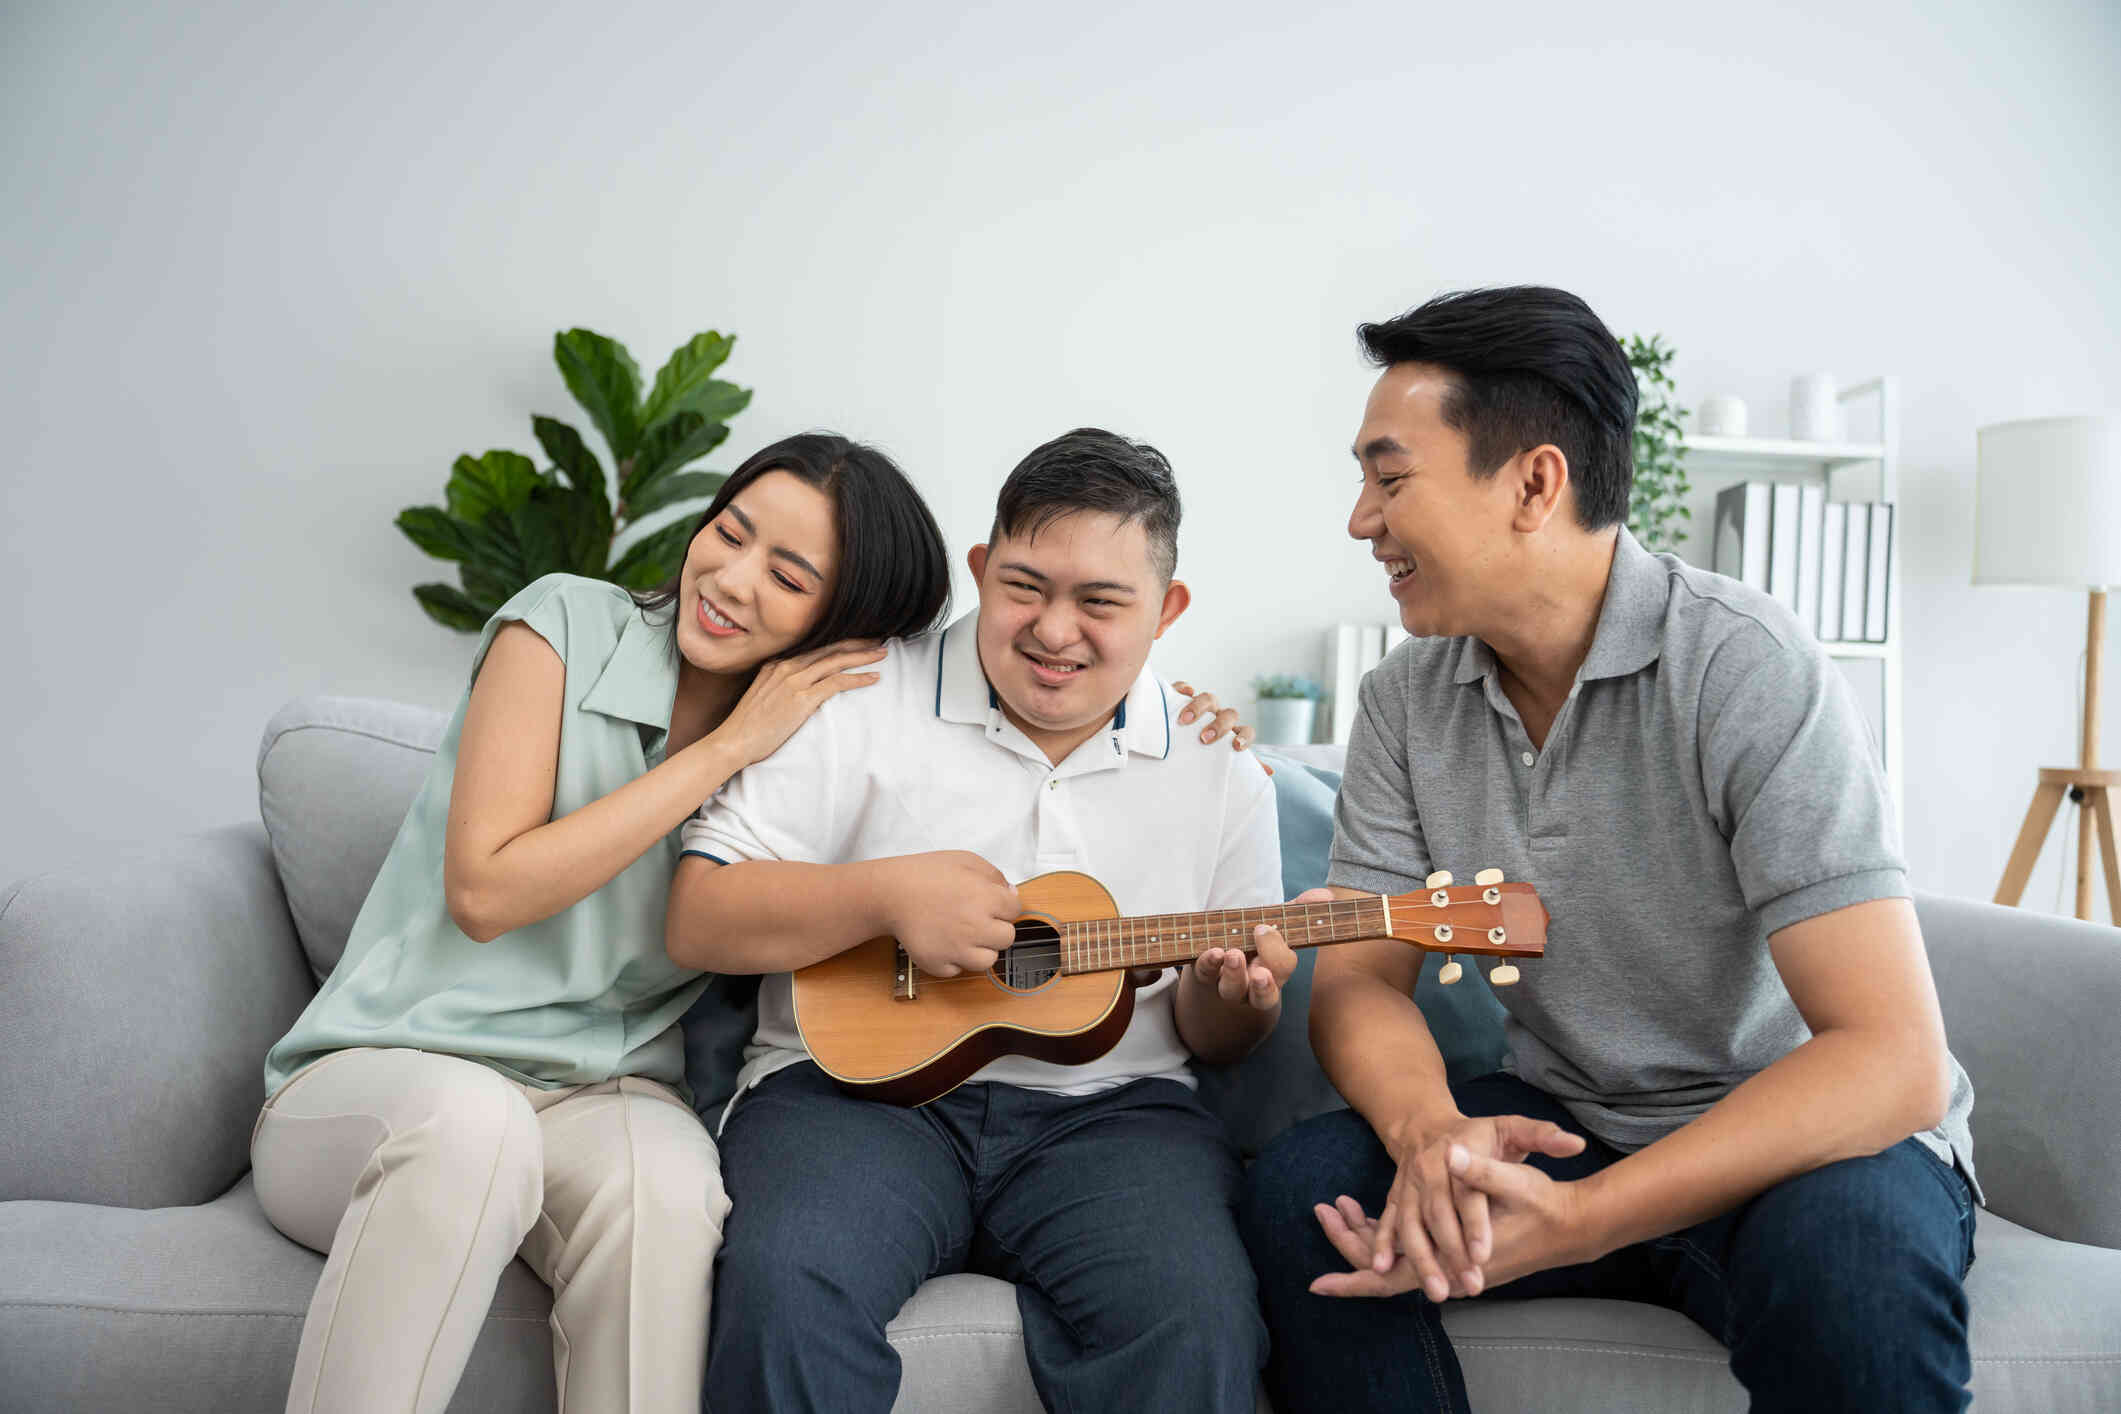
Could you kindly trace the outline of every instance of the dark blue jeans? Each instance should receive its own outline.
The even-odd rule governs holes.
[[[1974,1203],[1963,1177],[1911,1138],[1875,1156],[1834,1163],[1778,1185],[1726,1215],[1585,1264],[1535,1273],[1490,1292],[1499,1298],[1598,1297],[1647,1302],[1681,1311],[1723,1342],[1755,1411],[1962,1410],[1970,1371],[1963,1277],[1973,1258]],[[1248,1175],[1240,1222],[1257,1271],[1273,1343],[1266,1384],[1281,1413],[1468,1410],[1463,1375],[1435,1307],[1418,1290],[1387,1300],[1335,1299],[1307,1292],[1316,1275],[1348,1268],[1320,1230],[1311,1205],[1346,1193],[1377,1215],[1397,1169],[1365,1120],[1342,1110],[1294,1127],[1269,1146]],[[1491,1074],[1452,1088],[1457,1105],[1468,1115],[1520,1114],[1557,1123],[1590,1141],[1578,1157],[1529,1161],[1557,1179],[1580,1179],[1620,1159],[1620,1153],[1587,1134],[1559,1102],[1511,1075]]]
[[[974,1083],[916,1110],[851,1098],[808,1062],[771,1076],[738,1103],[720,1138],[722,1169],[733,1203],[717,1265],[704,1404],[719,1414],[801,1410],[888,1411],[897,1391],[901,1367],[884,1328],[927,1277],[970,1270],[1015,1282],[1026,1353],[1037,1391],[1049,1410],[1097,1414],[1126,1409],[1250,1413],[1266,1344],[1253,1275],[1233,1220],[1240,1165],[1221,1126],[1180,1083],[1152,1079],[1084,1098]]]

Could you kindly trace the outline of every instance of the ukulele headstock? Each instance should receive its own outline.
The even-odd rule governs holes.
[[[1512,958],[1543,956],[1548,915],[1532,884],[1505,882],[1500,870],[1488,869],[1477,874],[1471,886],[1455,885],[1445,870],[1429,875],[1422,890],[1387,897],[1390,937],[1433,953],[1495,956],[1505,961],[1489,978],[1499,986],[1517,980]],[[1455,962],[1447,962],[1441,981],[1456,982],[1462,971]]]

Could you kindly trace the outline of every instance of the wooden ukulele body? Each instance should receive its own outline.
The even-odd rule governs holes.
[[[1012,989],[992,972],[916,982],[908,999],[894,997],[902,955],[894,938],[877,937],[794,973],[795,1022],[817,1065],[842,1085],[875,1099],[914,1106],[941,1096],[995,1059],[1012,1053],[1059,1064],[1084,1064],[1115,1046],[1132,1019],[1134,983],[1128,971],[1054,975],[1032,989]],[[1105,888],[1084,873],[1058,872],[1027,880],[1017,890],[1027,918],[1054,924],[1118,917],[1118,910]]]

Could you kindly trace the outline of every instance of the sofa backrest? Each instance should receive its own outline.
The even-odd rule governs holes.
[[[260,812],[312,976],[321,982],[343,953],[352,925],[440,743],[448,718],[439,711],[380,700],[319,696],[288,702],[266,726],[257,756]]]

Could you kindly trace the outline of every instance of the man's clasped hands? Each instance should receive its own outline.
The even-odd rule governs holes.
[[[1566,1159],[1582,1152],[1586,1140],[1551,1123],[1519,1116],[1459,1117],[1429,1127],[1403,1126],[1382,1137],[1398,1168],[1381,1214],[1372,1219],[1355,1199],[1344,1194],[1314,1209],[1323,1231],[1352,1270],[1322,1275],[1310,1285],[1312,1293],[1341,1297],[1387,1297],[1419,1289],[1435,1302],[1478,1295],[1528,1274],[1589,1259],[1599,1249],[1584,1239],[1585,1185],[1593,1180],[1556,1180],[1525,1161],[1534,1154]]]

